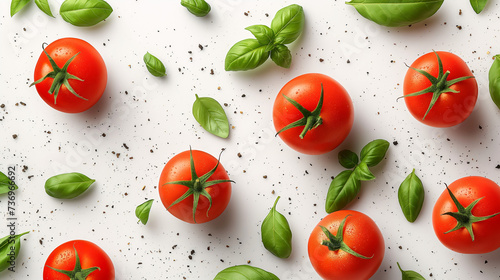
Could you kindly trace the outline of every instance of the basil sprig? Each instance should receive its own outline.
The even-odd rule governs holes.
[[[291,43],[297,39],[303,31],[305,19],[303,8],[298,5],[294,4],[283,8],[277,12],[271,23],[271,28],[264,25],[254,25],[246,28],[254,35],[256,39],[246,39],[239,42],[232,46],[228,52],[225,59],[225,71],[243,71],[257,68],[262,64],[270,57],[277,65],[285,68],[289,68],[291,64],[292,58],[290,51],[285,45]]]
[[[24,233],[12,236],[10,235],[4,237],[0,239],[0,272],[1,272],[9,267],[12,260],[12,253],[14,254],[13,257],[15,261],[19,253],[21,245],[21,241],[20,240],[22,236],[30,232],[24,232]]]
[[[18,189],[18,187],[8,176],[1,172],[0,173],[0,194],[4,194],[14,190]]]
[[[402,270],[398,262],[397,261],[397,265],[402,274],[402,280],[425,280],[425,278],[423,276],[416,272],[411,270],[405,270],[407,271]]]
[[[342,209],[350,202],[355,199],[360,190],[361,185],[361,181],[367,181],[375,179],[375,177],[368,168],[375,166],[383,160],[390,145],[388,141],[381,139],[377,139],[364,146],[360,154],[361,163],[354,152],[348,150],[344,150],[339,153],[339,163],[345,168],[354,170],[344,170],[333,179],[328,190],[325,206],[326,213],[330,213]]]
[[[56,175],[48,179],[45,184],[45,190],[48,195],[55,198],[62,199],[71,199],[77,197],[85,192],[96,180],[91,179],[85,175],[80,173],[74,172],[72,173],[67,173]]]
[[[63,19],[67,22],[73,25],[78,26],[93,26],[109,17],[109,16],[113,11],[112,7],[108,3],[103,0],[65,0],[60,7],[60,14]]]
[[[148,221],[151,208],[154,201],[154,199],[151,199],[143,203],[136,207],[135,214],[138,219],[145,225],[146,225]]]
[[[406,218],[409,222],[414,222],[417,218],[422,208],[424,200],[425,194],[421,180],[418,177],[415,173],[415,169],[412,171],[401,184],[398,190],[398,199],[403,213]]]
[[[214,280],[225,280],[229,279],[234,280],[280,280],[277,276],[272,273],[256,267],[247,265],[238,265],[231,267],[227,268],[221,271],[215,276]]]
[[[148,71],[154,76],[158,77],[162,77],[166,75],[166,70],[164,64],[156,57],[148,52],[144,55],[143,59]]]
[[[202,0],[181,0],[181,5],[187,8],[188,11],[194,15],[198,17],[203,17],[207,15],[211,10],[211,7],[206,1]]]
[[[280,258],[287,258],[290,256],[292,249],[292,233],[288,222],[286,218],[280,213],[276,209],[277,201],[281,198],[278,196],[271,210],[262,223],[261,228],[261,234],[262,242],[265,248],[269,251],[276,256]]]
[[[470,0],[471,5],[475,12],[478,14],[484,9],[488,1],[489,0]]]
[[[192,111],[193,115],[198,123],[207,131],[219,137],[223,138],[227,138],[229,134],[229,124],[228,119],[223,108],[215,99],[208,97],[200,97],[196,94],[196,99],[193,104]]]

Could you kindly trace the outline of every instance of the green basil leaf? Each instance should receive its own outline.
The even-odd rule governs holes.
[[[339,163],[345,168],[349,169],[353,168],[358,164],[359,160],[357,154],[349,150],[343,150],[339,152],[338,157]]]
[[[77,197],[86,191],[95,181],[80,173],[73,172],[75,173],[70,173],[60,174],[52,177],[47,180],[45,184],[45,190],[48,195],[55,198],[62,199],[71,199]]]
[[[207,15],[211,10],[211,7],[206,1],[202,0],[181,0],[181,5],[187,8],[188,11],[194,15],[198,17],[202,17]]]
[[[267,45],[272,43],[274,38],[274,33],[272,29],[264,25],[253,25],[246,28],[245,29],[251,32],[255,37],[261,45]]]
[[[48,0],[34,0],[35,4],[37,5],[39,9],[49,16],[54,17],[52,13],[49,5]]]
[[[500,110],[500,55],[496,55],[493,63],[489,71],[489,87],[490,95],[493,101]]]
[[[290,68],[291,62],[292,60],[292,56],[290,50],[284,45],[280,44],[273,47],[275,48],[271,50],[271,59],[279,66],[285,68]]]
[[[30,0],[12,0],[10,8],[10,13],[11,17],[13,16],[21,10],[29,3],[32,1]]]
[[[470,0],[470,2],[473,8],[477,15],[478,14],[485,8],[485,7],[488,1],[489,0]]]
[[[162,77],[166,75],[166,70],[164,64],[156,57],[148,52],[144,55],[143,59],[148,71],[154,76],[158,77]]]
[[[343,208],[353,200],[355,199],[360,190],[361,181],[356,178],[354,171],[350,170],[343,171],[333,179],[331,183],[328,191],[325,206],[326,213],[330,213],[339,210]]]
[[[0,239],[0,272],[4,271],[5,269],[9,268],[13,256],[14,261],[16,259],[19,253],[21,245],[21,236],[30,233],[25,231],[24,233],[13,236],[9,235]]]
[[[428,18],[437,12],[443,3],[443,0],[354,0],[345,3],[354,6],[358,12],[364,17],[381,25],[392,27],[397,27],[410,25],[419,22]]]
[[[398,267],[402,274],[402,280],[425,280],[425,278],[421,275],[418,273],[414,271],[409,270],[405,271],[402,270],[398,262],[397,263]]]
[[[271,23],[271,28],[274,32],[275,36],[274,41],[277,44],[288,44],[294,41],[299,37],[303,30],[305,21],[305,17],[304,12],[302,7],[296,4],[292,4],[279,10],[276,14]]]
[[[415,173],[415,169],[413,169],[412,173],[408,175],[404,181],[401,184],[398,190],[398,200],[404,215],[409,222],[414,222],[417,218],[422,208],[424,200],[425,194],[421,180],[418,177]]]
[[[259,268],[247,265],[238,265],[231,267],[227,268],[221,271],[215,276],[214,280],[272,280],[280,280],[277,276],[271,273]]]
[[[372,174],[367,165],[363,160],[358,166],[357,165],[354,171],[355,175],[355,176],[358,180],[365,181],[369,181],[375,179],[375,176]]]
[[[388,141],[382,139],[378,139],[372,141],[363,147],[360,154],[361,161],[366,163],[368,167],[372,167],[375,166],[383,160],[388,149],[390,145]]]
[[[278,196],[272,208],[269,213],[264,220],[261,226],[261,234],[262,242],[265,248],[269,251],[276,256],[280,258],[287,258],[290,256],[292,249],[292,233],[288,222],[286,218],[280,213],[276,209],[277,201],[281,198]]]
[[[63,19],[67,22],[76,26],[93,26],[109,17],[113,10],[111,6],[106,2],[102,0],[65,0],[60,7],[60,14]]]
[[[254,69],[264,63],[268,59],[269,55],[269,51],[266,50],[266,46],[261,45],[258,40],[254,39],[246,39],[237,43],[231,47],[226,56],[225,61],[225,71],[242,71]]]
[[[196,99],[193,105],[192,111],[193,115],[199,124],[207,131],[213,134],[222,138],[227,138],[229,134],[229,123],[226,115],[224,110],[220,104],[214,99],[209,97],[199,97],[196,94]]]
[[[0,194],[4,194],[14,190],[18,189],[18,186],[14,183],[16,182],[11,181],[9,177],[4,174],[5,173],[0,172]]]
[[[148,221],[151,208],[154,201],[154,198],[143,203],[136,207],[135,214],[138,219],[145,225],[146,225]]]

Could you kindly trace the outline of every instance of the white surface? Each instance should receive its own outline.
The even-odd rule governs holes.
[[[224,72],[224,57],[233,43],[252,36],[244,27],[256,24],[269,24],[276,11],[293,1],[212,0],[212,12],[205,18],[196,18],[176,1],[154,1],[108,0],[115,10],[107,21],[91,28],[78,28],[64,22],[57,13],[60,1],[49,1],[56,18],[49,18],[33,5],[10,19],[9,12],[10,1],[1,1],[0,29],[1,33],[0,78],[2,85],[0,117],[1,171],[6,172],[8,166],[16,166],[19,189],[16,194],[18,231],[32,231],[25,237],[15,272],[0,272],[1,279],[41,279],[44,262],[51,251],[63,242],[75,239],[94,241],[109,254],[115,264],[117,279],[211,279],[223,268],[248,262],[272,272],[282,279],[319,279],[309,263],[306,245],[311,230],[325,214],[324,201],[331,178],[342,170],[336,154],[346,147],[358,153],[363,145],[376,138],[395,141],[382,164],[372,170],[378,179],[363,183],[359,198],[347,208],[365,212],[374,219],[385,236],[386,249],[384,261],[373,279],[400,279],[396,261],[405,269],[418,271],[428,279],[499,279],[500,251],[484,255],[464,255],[452,252],[440,244],[433,232],[430,215],[435,201],[447,184],[465,175],[481,175],[499,182],[499,111],[488,97],[487,76],[493,54],[499,53],[499,4],[492,0],[479,16],[474,13],[468,1],[446,1],[435,16],[411,27],[385,28],[368,21],[342,1],[298,1],[306,12],[306,26],[303,35],[290,46],[293,56],[292,67],[288,70],[277,67],[270,60],[257,70],[248,72]],[[347,140],[333,152],[320,156],[300,155],[273,135],[272,108],[275,96],[284,84],[294,77],[307,72],[325,73],[338,81],[350,92],[355,108],[355,123]],[[402,82],[409,63],[432,49],[450,51],[462,57],[475,73],[479,86],[479,100],[470,118],[457,127],[445,129],[431,128],[416,121],[397,97],[402,95]],[[70,115],[58,112],[47,106],[29,85],[33,80],[33,68],[41,52],[41,45],[63,37],[77,37],[88,41],[101,53],[108,67],[109,79],[106,93],[94,108],[82,114]],[[221,161],[234,181],[232,199],[224,214],[212,222],[199,225],[186,224],[170,215],[161,204],[156,187],[162,167],[175,154],[188,149],[190,145],[215,155],[225,147]],[[278,259],[264,249],[260,240],[260,225],[278,195],[282,196],[277,210],[285,214],[293,230],[293,254],[288,260]],[[192,117],[191,108],[195,95],[215,97],[225,108],[232,126],[228,140],[220,139],[204,131]],[[43,188],[46,178],[66,171],[78,171],[96,179],[97,183],[83,197],[70,201],[60,201],[46,195]],[[400,209],[397,198],[397,187],[413,167],[422,180],[426,193],[423,210],[415,224],[407,223]],[[160,80],[147,72],[141,58],[147,50],[165,62],[168,76]],[[150,198],[156,199],[147,226],[137,223],[134,212],[137,205]],[[7,198],[0,195],[0,212],[6,221]],[[0,235],[6,235],[7,229],[3,228]]]

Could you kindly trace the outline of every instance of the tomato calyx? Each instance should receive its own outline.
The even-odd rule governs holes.
[[[75,247],[73,245],[73,247],[75,251],[75,266],[73,270],[71,271],[58,269],[48,266],[46,266],[53,270],[61,273],[67,276],[72,280],[85,280],[92,273],[97,270],[100,270],[100,267],[95,267],[84,269],[82,269],[81,264],[78,253]]]
[[[414,70],[423,75],[433,84],[427,88],[420,91],[403,96],[397,98],[404,98],[422,95],[428,93],[432,93],[432,98],[428,108],[422,119],[423,121],[427,115],[433,107],[439,98],[443,93],[458,93],[460,92],[449,87],[457,83],[471,78],[476,78],[473,76],[466,76],[458,78],[448,81],[447,79],[450,71],[444,72],[442,62],[437,52],[433,51],[437,57],[438,63],[438,77],[434,77],[429,73],[423,70],[412,67],[407,65],[410,69]]]
[[[296,101],[285,95],[282,96],[301,112],[304,117],[292,123],[291,123],[284,127],[276,133],[276,137],[280,133],[284,131],[295,127],[304,126],[304,128],[299,137],[303,139],[307,132],[317,127],[323,123],[323,121],[320,115],[323,103],[324,94],[323,85],[321,83],[321,93],[320,98],[316,107],[312,112],[306,109]]]
[[[499,214],[500,212],[488,216],[484,216],[480,217],[475,216],[471,213],[476,204],[484,197],[479,198],[474,201],[469,205],[465,207],[460,203],[448,187],[446,184],[447,190],[451,198],[458,210],[458,212],[447,212],[440,215],[448,215],[456,219],[457,223],[455,227],[445,233],[449,233],[457,230],[462,228],[466,228],[472,239],[474,242],[474,233],[472,227],[473,223],[487,220]]]
[[[185,186],[189,188],[185,193],[171,204],[167,209],[167,210],[178,203],[192,195],[193,197],[193,220],[196,224],[196,220],[195,216],[200,196],[206,197],[209,201],[209,206],[206,213],[207,217],[209,216],[209,212],[211,208],[212,204],[212,200],[211,195],[207,192],[206,188],[220,183],[235,182],[231,180],[216,180],[208,181],[209,178],[214,174],[220,163],[219,159],[222,152],[219,154],[219,158],[215,167],[208,172],[198,178],[195,168],[192,154],[192,150],[190,148],[190,161],[191,181],[175,181],[164,183],[167,184],[177,184]]]
[[[358,253],[351,249],[348,245],[344,243],[343,238],[343,231],[346,220],[350,215],[347,215],[342,221],[338,227],[336,237],[325,227],[320,225],[319,226],[328,239],[323,240],[321,244],[328,247],[329,251],[335,251],[342,250],[356,257],[364,259],[370,259],[374,256],[368,257],[364,256]]]
[[[67,69],[71,63],[74,59],[79,53],[78,53],[73,56],[68,60],[67,60],[62,69],[59,67],[52,58],[45,50],[44,46],[42,46],[43,50],[47,57],[51,65],[53,70],[46,75],[40,79],[30,84],[30,87],[37,84],[42,82],[49,77],[53,79],[51,86],[49,90],[49,94],[54,94],[54,104],[57,104],[57,97],[59,93],[61,86],[63,85],[74,95],[79,98],[87,101],[88,99],[85,98],[76,93],[69,83],[69,79],[74,79],[80,81],[84,80],[80,78],[67,72]]]

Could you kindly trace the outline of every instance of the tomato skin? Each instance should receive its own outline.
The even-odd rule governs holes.
[[[280,91],[275,100],[273,110],[273,120],[276,131],[280,130],[287,125],[296,121],[303,117],[299,110],[282,96],[285,95],[296,101],[309,111],[313,111],[316,107],[320,98],[322,83],[324,90],[324,97],[323,106],[320,114],[323,121],[321,125],[307,132],[303,139],[299,137],[304,127],[302,126],[289,129],[278,134],[283,141],[293,149],[301,153],[314,155],[323,154],[334,149],[343,142],[348,135],[352,127],[354,119],[354,113],[352,101],[348,93],[338,82],[326,75],[315,73],[309,73],[297,77],[288,82]]]
[[[160,176],[159,183],[159,192],[162,203],[169,212],[179,219],[189,223],[195,223],[192,212],[193,206],[193,196],[188,197],[170,208],[167,208],[188,190],[188,187],[177,184],[164,184],[168,182],[191,180],[190,157],[190,150],[178,154],[168,161],[163,170]],[[200,196],[195,216],[197,224],[204,223],[213,220],[223,213],[230,200],[232,189],[230,181],[213,185],[204,189],[212,196],[212,205],[207,215],[207,211],[210,205],[209,201],[205,196]],[[192,155],[197,176],[199,177],[207,173],[215,167],[218,161],[215,157],[205,152],[197,150],[192,150]],[[217,180],[229,180],[229,176],[220,162],[215,172],[208,181]]]
[[[432,93],[428,93],[417,96],[404,98],[407,107],[411,114],[419,121],[430,126],[437,127],[450,127],[463,122],[472,112],[475,106],[478,95],[478,86],[475,78],[470,78],[450,86],[450,88],[459,91],[459,93],[442,93],[424,120],[424,116],[431,102],[432,97]],[[448,52],[438,51],[437,53],[441,59],[443,66],[443,72],[450,71],[447,81],[466,76],[474,76],[463,60],[454,54]],[[404,79],[403,92],[405,96],[409,94],[417,92],[431,86],[431,82],[423,75],[414,70],[409,68]],[[412,63],[411,67],[423,70],[429,73],[434,77],[438,77],[438,61],[435,53],[431,52],[421,56]]]
[[[457,212],[457,209],[446,189],[440,196],[436,202],[432,214],[432,221],[435,233],[442,244],[453,251],[466,254],[481,254],[490,252],[500,248],[500,214],[487,220],[474,223],[472,226],[475,238],[474,242],[465,227],[449,233],[444,233],[455,227],[457,223],[456,219],[448,215],[441,215],[447,212]],[[472,176],[459,179],[449,185],[449,188],[461,204],[466,207],[479,198],[483,197],[475,206],[472,211],[473,216],[488,216],[500,212],[500,187],[494,182],[487,178],[476,176]]]
[[[62,244],[53,250],[47,259],[44,266],[43,275],[43,280],[69,280],[69,277],[48,267],[48,266],[59,269],[71,271],[75,268],[75,249],[77,250],[80,260],[82,269],[98,266],[100,270],[93,271],[85,280],[115,280],[115,272],[113,263],[107,254],[99,247],[95,244],[91,242],[83,240],[73,240]]]
[[[68,113],[78,113],[89,109],[100,99],[105,90],[107,82],[107,70],[103,59],[96,49],[91,45],[83,40],[75,38],[63,38],[55,41],[45,47],[45,51],[49,54],[58,66],[62,68],[71,57],[78,53],[69,66],[67,72],[84,80],[69,79],[69,83],[76,93],[89,100],[80,99],[72,93],[63,84],[61,87],[55,103],[54,99],[54,95],[48,92],[54,79],[49,77],[42,82],[35,85],[40,97],[49,105],[57,110]],[[53,70],[49,60],[46,54],[42,52],[35,67],[34,76],[34,81],[37,81]]]
[[[378,227],[372,219],[366,215],[360,212],[351,210],[341,210],[329,214],[314,227],[308,242],[308,248],[309,258],[313,267],[322,278],[328,280],[358,280],[369,279],[372,275],[376,273],[382,262],[385,253],[384,240],[381,232]],[[344,227],[343,236],[343,240],[351,249],[360,254],[367,257],[374,256],[369,259],[363,259],[352,255],[341,250],[335,251],[330,251],[327,246],[320,244],[326,237],[319,226],[321,225],[327,228],[332,234],[337,235],[337,230],[341,222],[347,215],[351,215],[347,219]]]

